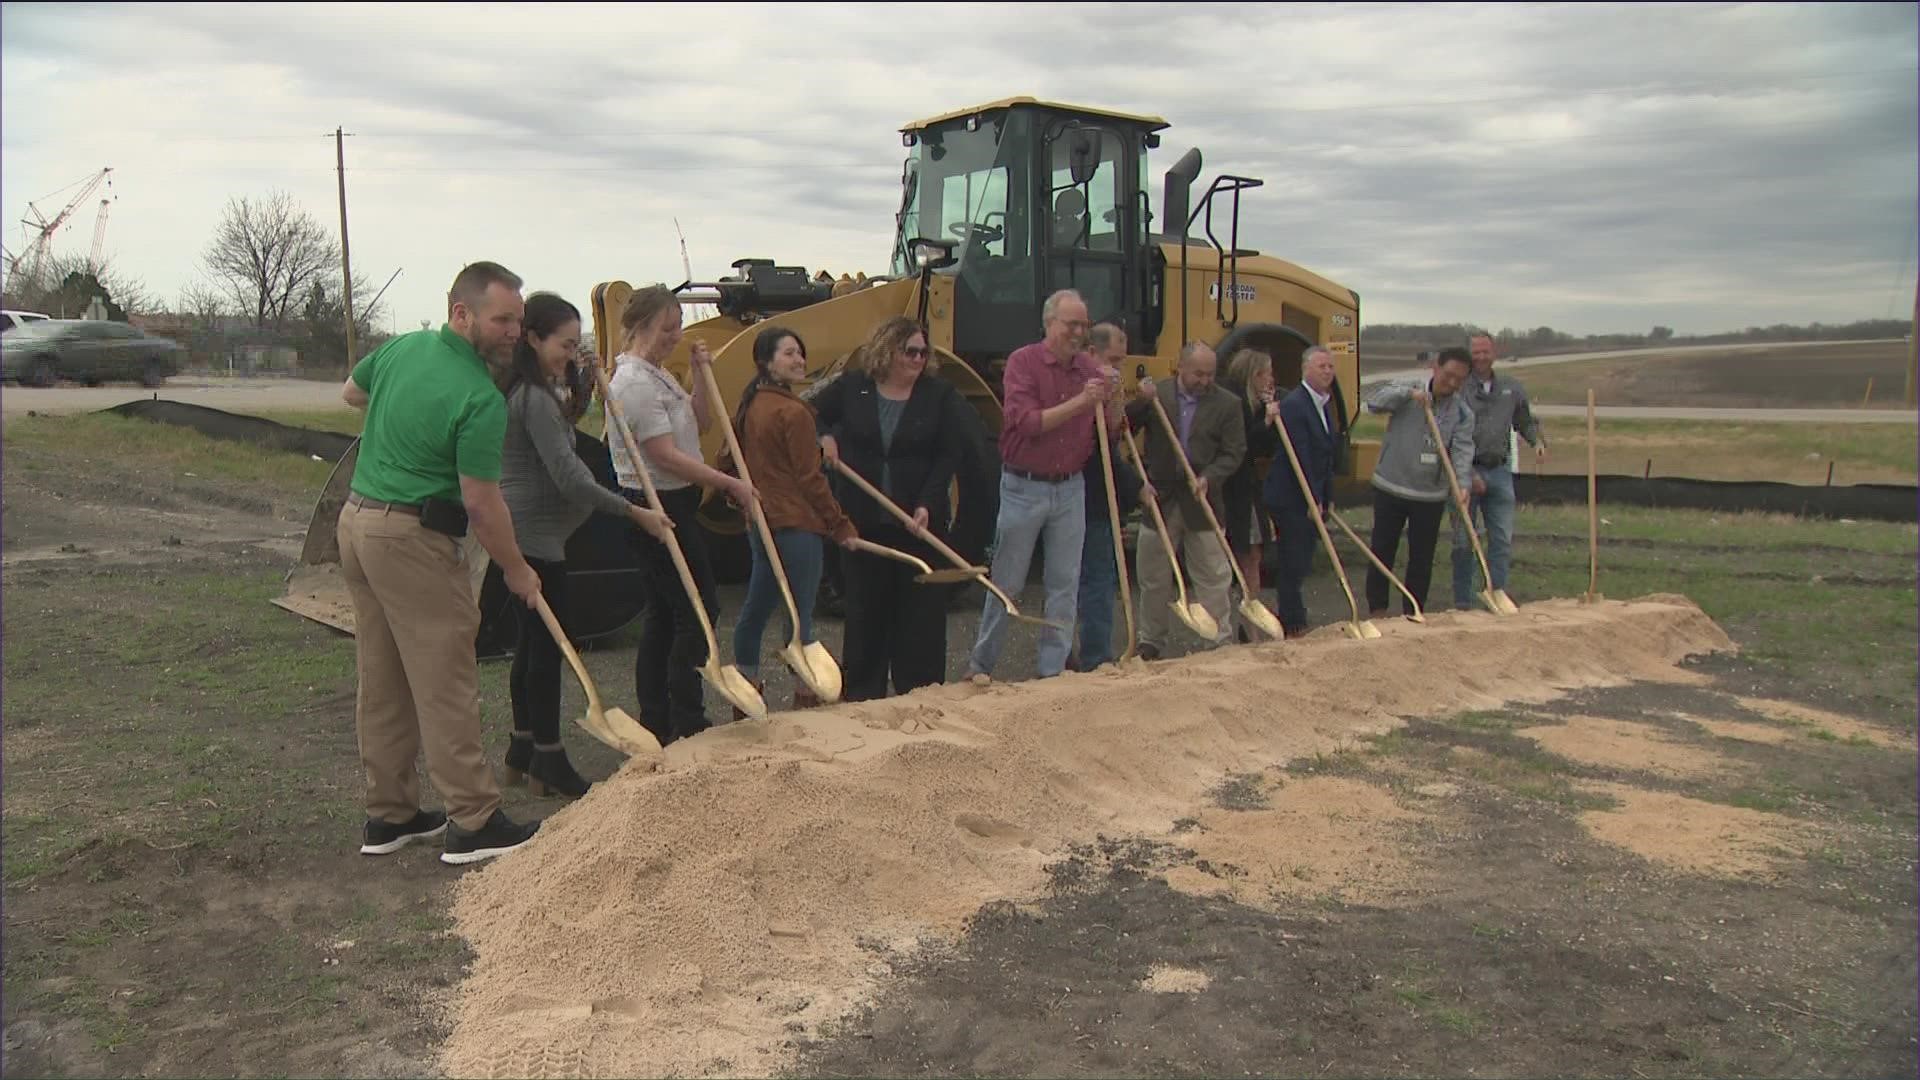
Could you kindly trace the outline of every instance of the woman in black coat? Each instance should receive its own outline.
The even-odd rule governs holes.
[[[963,430],[957,410],[969,408],[951,384],[933,374],[936,366],[922,328],[910,318],[893,317],[880,326],[845,371],[810,398],[817,413],[823,455],[839,459],[914,517],[918,526],[945,540],[950,522],[949,487],[960,461]],[[886,697],[889,684],[897,694],[945,681],[947,588],[915,584],[913,567],[861,551],[840,553],[845,602],[844,699],[852,702]],[[938,567],[944,560],[875,501],[837,472],[833,478],[834,493],[864,539],[912,553]]]
[[[1246,431],[1247,453],[1238,471],[1222,487],[1226,518],[1221,523],[1245,579],[1254,590],[1261,586],[1262,547],[1273,539],[1272,524],[1259,496],[1256,462],[1270,461],[1281,452],[1274,427],[1266,420],[1266,404],[1274,398],[1273,362],[1268,353],[1243,347],[1230,358],[1221,385],[1240,400]],[[1289,468],[1283,460],[1276,467]]]

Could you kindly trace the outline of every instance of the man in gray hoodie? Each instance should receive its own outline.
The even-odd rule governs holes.
[[[1452,560],[1453,601],[1457,610],[1471,608],[1479,569],[1466,534],[1475,515],[1483,519],[1486,529],[1486,555],[1494,589],[1505,590],[1510,569],[1516,500],[1512,464],[1509,460],[1510,438],[1516,431],[1544,461],[1548,450],[1538,419],[1532,413],[1526,391],[1519,381],[1494,372],[1496,349],[1493,337],[1481,331],[1470,338],[1472,370],[1461,396],[1476,416],[1474,468],[1471,474],[1462,474],[1461,481],[1470,488],[1469,515],[1454,520]]]
[[[1390,414],[1389,425],[1371,481],[1374,488],[1374,514],[1370,547],[1383,564],[1393,566],[1403,529],[1408,535],[1409,556],[1403,582],[1424,610],[1441,518],[1452,493],[1439,453],[1447,453],[1458,476],[1470,476],[1474,451],[1475,416],[1459,393],[1469,373],[1472,361],[1467,350],[1455,347],[1441,351],[1429,377],[1423,381],[1389,383],[1376,389],[1365,402],[1369,412]],[[1375,618],[1386,614],[1389,584],[1384,575],[1370,567],[1365,584],[1369,609]],[[1437,448],[1423,412],[1423,404],[1430,404],[1445,446]],[[1455,507],[1464,514],[1463,502]]]

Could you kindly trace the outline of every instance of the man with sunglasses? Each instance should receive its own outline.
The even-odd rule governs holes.
[[[1064,289],[1047,297],[1042,310],[1044,340],[1018,348],[1008,357],[1003,378],[1000,497],[991,579],[1010,596],[1018,596],[1025,587],[1034,551],[1044,543],[1045,626],[1038,645],[1037,672],[1042,679],[1062,673],[1071,650],[1086,524],[1083,469],[1095,449],[1094,408],[1108,407],[1110,421],[1119,422],[1118,405],[1108,399],[1109,382],[1104,365],[1083,350],[1090,326],[1087,306],[1076,291]],[[977,638],[969,663],[969,678],[977,684],[989,683],[1004,643],[1009,620],[1001,601],[989,594],[985,600]]]

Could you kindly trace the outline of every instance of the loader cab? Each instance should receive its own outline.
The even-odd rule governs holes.
[[[907,151],[891,272],[902,277],[919,272],[916,239],[953,241],[953,263],[934,272],[954,276],[953,349],[997,386],[996,361],[1041,336],[1041,309],[1046,296],[1062,288],[1076,288],[1087,301],[1091,319],[1124,325],[1134,352],[1150,350],[1159,328],[1151,316],[1150,214],[1144,185],[1148,150],[1157,145],[1165,120],[1015,98],[916,122],[901,129]]]

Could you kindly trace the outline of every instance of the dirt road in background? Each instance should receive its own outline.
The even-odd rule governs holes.
[[[264,410],[307,410],[347,407],[340,400],[339,382],[270,377],[224,379],[182,376],[170,378],[162,388],[150,389],[133,384],[92,387],[64,385],[48,389],[9,385],[0,391],[0,414],[8,417],[35,412],[46,416],[104,410],[129,401],[158,398],[189,403],[232,412],[249,413]]]

